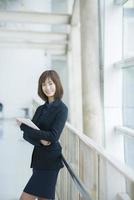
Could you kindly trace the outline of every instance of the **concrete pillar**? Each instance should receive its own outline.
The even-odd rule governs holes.
[[[70,46],[68,50],[68,60],[69,78],[69,97],[70,115],[70,123],[76,128],[81,131],[83,130],[82,125],[82,97],[81,78],[81,67],[80,48],[80,31],[78,26],[77,25],[71,27],[70,40]]]
[[[82,114],[82,91],[81,72],[81,51],[80,36],[79,15],[79,11],[78,4],[75,4],[75,8],[72,13],[71,23],[71,27],[69,37],[69,42],[67,54],[68,55],[68,59],[69,85],[69,119],[71,124],[76,128],[82,132],[83,130],[83,126],[82,128],[83,123]]]
[[[99,47],[98,26],[98,1],[96,0],[85,0],[84,2],[80,0],[80,13],[81,35],[81,45],[82,53],[81,51],[82,59],[82,86],[83,108],[83,123],[84,133],[90,137],[94,140],[99,144],[102,144],[102,129],[103,125],[102,116],[102,105],[101,101],[100,80],[99,58]]]

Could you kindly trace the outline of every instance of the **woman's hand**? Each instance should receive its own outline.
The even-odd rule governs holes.
[[[47,146],[51,144],[51,142],[44,140],[40,140],[41,144],[44,144],[42,145]]]
[[[16,121],[19,127],[21,124],[23,123],[21,122],[20,122],[17,118]]]
[[[44,146],[48,146],[52,143],[51,142],[44,140],[40,140],[41,144],[43,144]],[[21,122],[17,119],[16,118],[16,122],[18,125],[19,126],[23,123]]]

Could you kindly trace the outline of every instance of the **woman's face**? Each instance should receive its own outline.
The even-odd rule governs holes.
[[[49,98],[50,97],[54,97],[56,90],[56,86],[54,82],[53,82],[51,78],[47,78],[46,80],[42,85],[42,89],[45,95]]]

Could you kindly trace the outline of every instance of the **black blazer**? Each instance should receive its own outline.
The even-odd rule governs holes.
[[[20,127],[24,132],[22,137],[30,143],[34,145],[34,149],[33,151],[31,163],[31,167],[35,169],[59,169],[63,167],[64,166],[62,162],[61,155],[62,148],[58,140],[59,140],[60,136],[65,124],[66,120],[67,120],[68,110],[67,106],[59,99],[58,99],[53,102],[49,104],[48,102],[38,107],[33,117],[32,121],[38,126],[40,130],[37,130],[30,127],[22,123]],[[40,143],[40,140],[44,140],[43,139],[51,142],[50,146],[45,146]]]

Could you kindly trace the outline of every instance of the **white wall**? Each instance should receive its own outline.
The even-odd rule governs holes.
[[[21,115],[22,113],[21,108],[26,106],[27,107],[31,106],[31,102],[32,98],[36,96],[37,90],[37,83],[40,73],[45,70],[48,62],[44,55],[44,51],[43,50],[21,49],[0,49],[0,101],[2,101],[4,105],[4,113],[5,117],[13,117],[17,115]]]
[[[43,49],[28,49],[27,47],[22,49],[16,48],[5,48],[0,48],[0,100],[4,105],[4,117],[14,117],[22,115],[25,113],[20,109],[23,107],[31,107],[32,99],[37,97],[37,82],[40,75],[44,70],[50,66],[50,56],[45,56],[45,53]],[[51,12],[51,0],[40,0],[36,1],[30,0],[29,1],[25,0],[21,0],[15,2],[15,1],[11,3],[7,3],[5,9],[10,10],[26,11]],[[28,29],[41,31],[43,30],[50,31],[52,26],[44,25],[19,23],[9,23],[2,25],[7,27],[5,28],[24,30],[22,29],[30,30]]]

